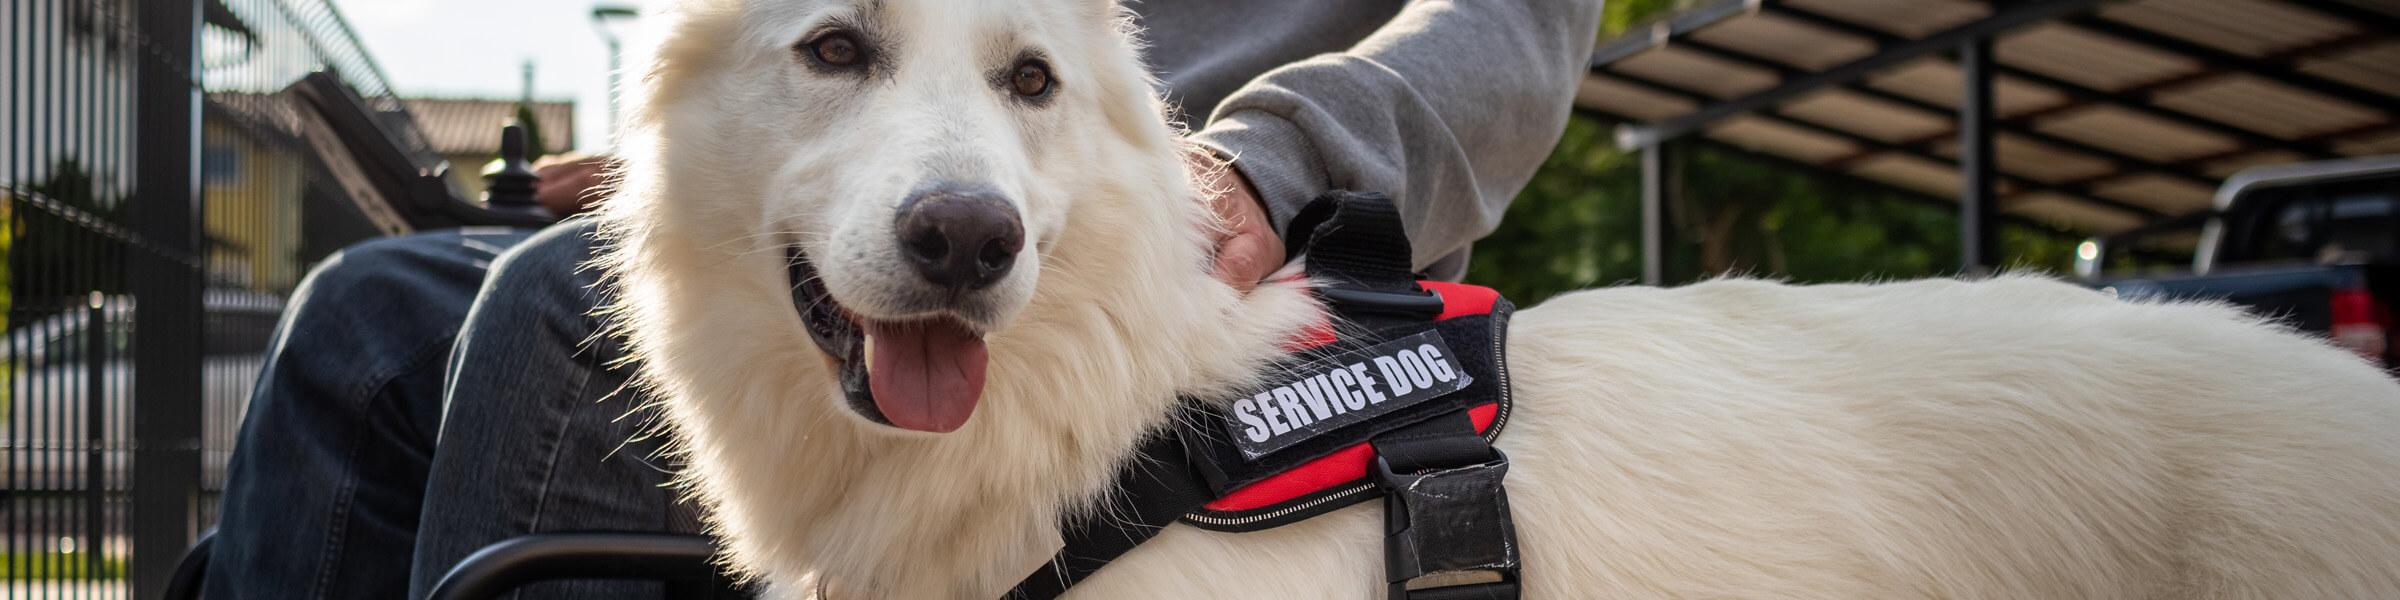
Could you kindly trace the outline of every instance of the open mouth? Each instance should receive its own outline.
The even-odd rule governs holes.
[[[981,393],[988,356],[981,335],[957,319],[943,316],[903,321],[877,321],[858,317],[835,300],[804,253],[794,246],[788,260],[792,299],[802,316],[810,337],[832,364],[848,405],[869,421],[906,429],[938,433],[957,430],[971,417]]]

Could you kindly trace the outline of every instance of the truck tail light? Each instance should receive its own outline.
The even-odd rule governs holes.
[[[2331,319],[2331,337],[2336,343],[2380,364],[2385,360],[2388,329],[2391,319],[2387,311],[2370,292],[2364,289],[2335,290],[2330,299]]]

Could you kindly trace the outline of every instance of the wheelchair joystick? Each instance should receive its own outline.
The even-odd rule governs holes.
[[[535,194],[540,179],[528,160],[527,135],[520,125],[508,125],[503,130],[500,158],[503,164],[499,170],[487,175],[487,190],[484,200],[487,209],[495,213],[547,221],[556,218],[536,201]]]

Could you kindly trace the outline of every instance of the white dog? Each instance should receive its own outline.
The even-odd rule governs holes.
[[[992,1],[681,0],[637,88],[626,182],[604,217],[614,244],[603,261],[623,293],[616,313],[692,464],[685,481],[729,543],[729,562],[788,597],[996,598],[1056,550],[1060,516],[1087,509],[1140,438],[1162,424],[1175,397],[1239,387],[1320,309],[1299,283],[1271,283],[1243,296],[1207,275],[1209,215],[1197,201],[1126,20],[1108,0]],[[2006,277],[1992,282],[1798,287],[1748,281],[1582,292],[1518,313],[1511,338],[1517,416],[1497,445],[1515,459],[1508,485],[1522,546],[1528,597],[1989,598],[2400,598],[2400,385],[2352,356],[2216,305],[2132,304],[2058,283]],[[1358,598],[1383,594],[1380,507],[1372,502],[1271,531],[1223,535],[1176,525],[1075,588],[1083,597]]]

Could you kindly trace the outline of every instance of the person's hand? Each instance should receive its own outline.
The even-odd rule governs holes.
[[[1194,180],[1223,227],[1214,234],[1213,275],[1243,293],[1248,293],[1261,281],[1283,266],[1287,258],[1283,241],[1250,183],[1231,165],[1220,160],[1205,149],[1194,145],[1187,150],[1187,166],[1194,172]]]
[[[535,165],[536,174],[540,178],[535,191],[535,200],[554,215],[562,218],[583,212],[604,195],[607,172],[614,166],[615,158],[607,156],[552,156]]]

